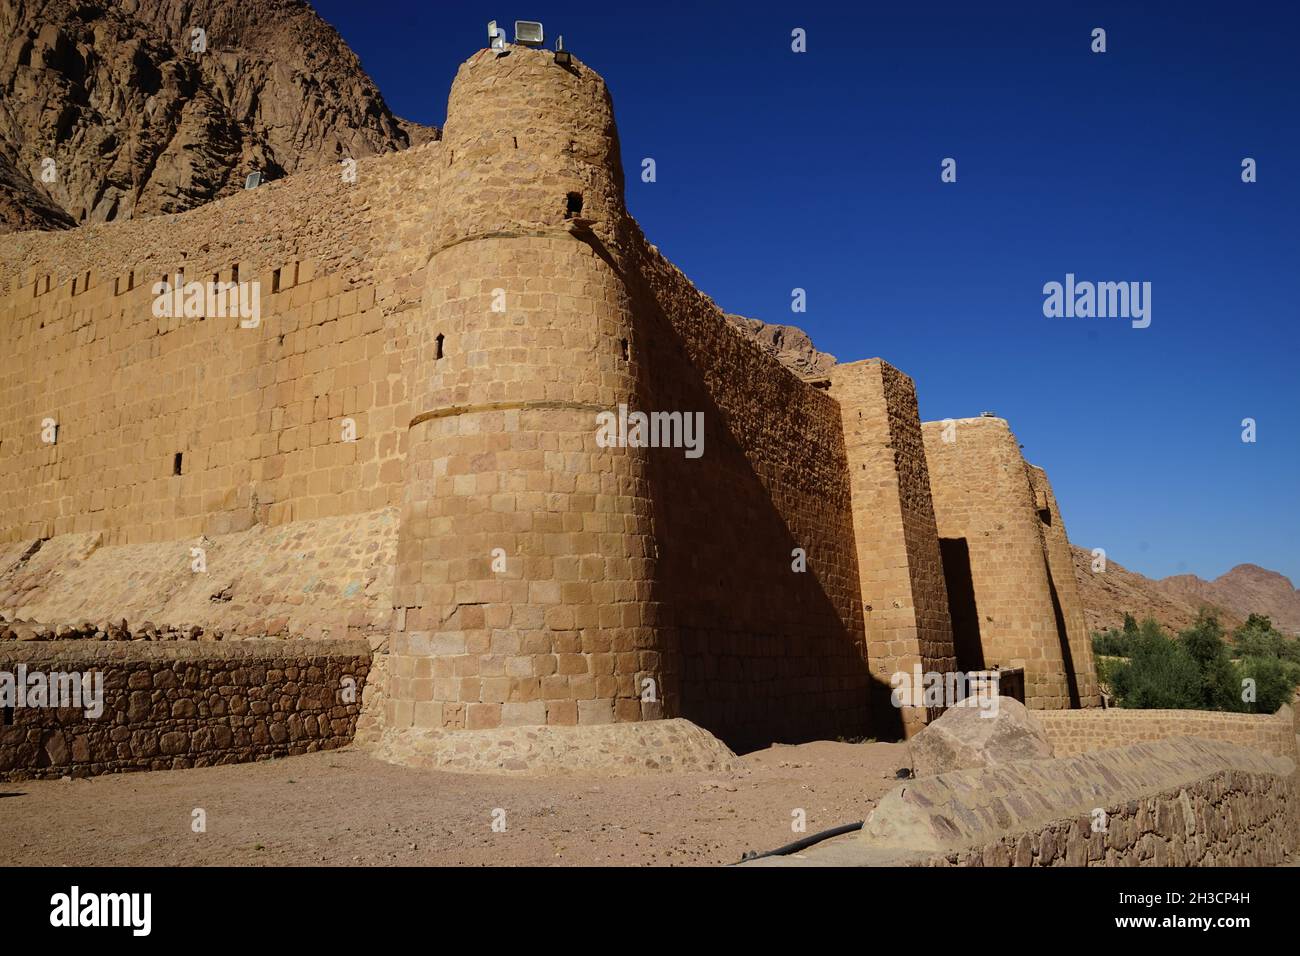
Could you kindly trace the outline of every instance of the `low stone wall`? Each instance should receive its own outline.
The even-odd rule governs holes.
[[[1297,751],[1295,715],[1290,706],[1284,706],[1274,715],[1229,714],[1220,712],[1179,710],[1089,709],[1062,711],[1036,711],[1035,716],[1047,734],[1057,757],[1061,757],[1180,736],[1189,736],[1234,743],[1277,756],[1295,757]]]
[[[251,761],[339,747],[353,740],[372,655],[365,641],[248,641],[205,643],[99,642],[81,640],[0,644],[0,690],[11,689],[19,678],[29,690],[24,704],[5,697],[0,732],[0,780],[89,775],[136,770],[176,769]],[[92,689],[102,680],[101,711],[90,693],[75,707],[51,708],[33,692],[52,673],[90,677],[81,684]]]
[[[1160,866],[1275,865],[1300,843],[1300,798],[1293,761],[1229,743],[1184,737],[1069,757],[958,771],[904,783],[882,798],[856,838],[764,865],[1090,866]]]

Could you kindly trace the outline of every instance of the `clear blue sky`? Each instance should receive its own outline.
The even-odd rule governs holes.
[[[880,355],[916,379],[924,420],[994,412],[1010,421],[1030,461],[1048,468],[1072,539],[1150,577],[1191,571],[1209,579],[1244,561],[1274,568],[1300,584],[1300,388],[1296,373],[1300,312],[1300,13],[1294,3],[689,3],[532,3],[519,7],[453,2],[318,0],[317,11],[340,31],[400,116],[440,126],[457,64],[485,44],[486,20],[536,19],[607,80],[613,93],[628,176],[627,203],[649,237],[725,310],[804,327],[819,347],[845,361]],[[1041,288],[1069,272],[1084,280],[1152,282],[1152,324],[1140,331],[1121,319],[1046,319]],[[789,311],[794,286],[808,290],[807,314]],[[1090,53],[1092,28],[1107,29],[1107,53]],[[1257,159],[1259,182],[1241,183],[1241,160]],[[940,161],[957,159],[957,183],[940,183]],[[656,159],[658,182],[639,181],[640,160]],[[808,53],[790,52],[793,28],[807,30]],[[1240,441],[1245,417],[1258,421],[1258,442]]]

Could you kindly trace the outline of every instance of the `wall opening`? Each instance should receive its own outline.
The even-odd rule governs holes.
[[[435,338],[436,349],[435,360],[441,360],[444,356],[444,344],[445,338],[443,334],[439,333]]]
[[[179,476],[182,474],[183,458],[183,453],[179,452],[175,452],[173,460],[173,476]]]
[[[975,598],[968,545],[966,538],[941,538],[939,542],[952,628],[957,669],[965,673],[984,670],[985,664],[980,633],[978,611]]]
[[[277,268],[272,272],[272,293],[278,293],[280,289],[281,269]]]
[[[581,193],[577,192],[569,192],[566,197],[566,219],[571,219],[581,214],[583,206],[583,198]]]
[[[231,274],[231,281],[237,283],[239,280],[239,266],[237,262],[236,264],[232,265]]]
[[[624,362],[630,361],[630,346],[629,341],[626,337],[621,340],[621,355]]]

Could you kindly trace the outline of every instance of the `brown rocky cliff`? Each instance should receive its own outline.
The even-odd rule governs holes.
[[[830,368],[836,364],[835,356],[817,350],[808,334],[796,326],[771,324],[755,319],[728,313],[725,317],[731,326],[799,377],[805,379],[820,379],[829,374]]]
[[[1284,575],[1252,564],[1241,564],[1212,581],[1206,581],[1194,575],[1171,576],[1154,583],[1166,594],[1225,607],[1244,617],[1252,613],[1268,616],[1279,631],[1290,634],[1300,634],[1300,593]]]
[[[438,130],[397,119],[342,38],[300,0],[264,0],[255,4],[224,0],[123,0],[110,4],[56,0],[5,0],[0,10],[0,130],[0,232],[50,228],[183,211],[242,189],[246,174],[257,169],[270,178],[329,163],[397,150],[437,138]],[[206,52],[193,51],[193,29],[206,31]],[[53,159],[53,182],[44,182],[42,162]]]
[[[1214,609],[1226,631],[1234,630],[1252,613],[1268,615],[1279,632],[1300,635],[1300,594],[1282,574],[1252,565],[1240,565],[1211,582],[1192,575],[1180,575],[1157,580],[1151,579],[1109,560],[1104,574],[1091,571],[1092,557],[1089,549],[1072,546],[1075,569],[1089,629],[1095,631],[1122,626],[1125,613],[1132,614],[1138,621],[1150,616],[1174,633],[1193,624],[1202,606]]]

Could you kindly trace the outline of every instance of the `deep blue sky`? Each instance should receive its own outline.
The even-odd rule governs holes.
[[[314,5],[355,50],[397,114],[440,126],[457,65],[485,43],[486,20],[539,19],[612,87],[627,173],[627,201],[649,238],[726,310],[805,327],[818,346],[845,361],[880,355],[916,379],[924,421],[992,411],[1010,421],[1030,461],[1048,468],[1072,540],[1153,577],[1190,571],[1209,579],[1244,561],[1276,569],[1300,584],[1298,320],[1300,289],[1300,14],[1293,3],[702,3],[532,3],[517,7],[462,2],[318,0]],[[1046,319],[1041,287],[1068,272],[1082,279],[1152,282],[1152,325],[1141,331],[1118,319]],[[1239,164],[1247,155],[1258,160],[1259,182],[1242,184]],[[958,183],[940,183],[942,158],[957,159]],[[1109,52],[1090,53],[1090,32],[1105,27]],[[789,311],[794,286],[808,292],[807,314]],[[657,161],[658,183],[640,182],[640,160]],[[808,53],[790,52],[794,27],[808,31]],[[1258,443],[1240,441],[1245,416],[1258,420]]]

